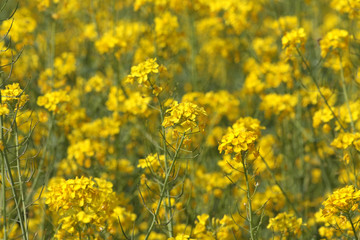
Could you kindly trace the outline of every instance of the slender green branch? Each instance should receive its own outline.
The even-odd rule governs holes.
[[[155,212],[153,215],[153,219],[149,228],[146,235],[145,240],[147,240],[149,237],[155,225],[157,216],[158,216],[163,199],[168,188],[168,184],[169,178],[174,167],[180,151],[182,145],[185,138],[185,134],[184,132],[180,141],[178,148],[177,148],[173,158],[169,169],[166,173],[166,174],[163,186],[160,194],[160,198]]]
[[[5,164],[6,172],[8,173],[9,181],[13,197],[15,204],[16,211],[19,218],[19,222],[21,230],[22,233],[25,239],[27,239],[27,233],[25,230],[24,222],[22,216],[20,208],[16,191],[15,186],[15,182],[12,173],[10,165],[8,159],[7,152],[6,154],[7,148],[5,144],[4,146],[4,150],[2,153],[2,157],[3,161]],[[2,142],[5,143],[3,140],[4,138],[4,117],[2,116],[0,116],[0,131]],[[3,184],[5,185],[5,181]]]
[[[326,98],[321,91],[320,87],[315,78],[311,69],[309,65],[305,59],[301,52],[297,47],[296,49],[297,51],[310,76],[310,77],[315,85],[317,89],[319,94],[328,108],[332,114],[334,118],[339,125],[342,130],[346,130],[345,129],[331,107]]]
[[[15,141],[15,145],[16,157],[17,167],[19,182],[20,194],[23,212],[23,217],[26,234],[25,237],[26,240],[28,237],[28,233],[27,214],[25,198],[24,186],[23,185],[21,169],[20,163],[19,144],[18,131],[17,124],[16,115],[15,113],[14,119],[14,123]]]
[[[2,191],[1,195],[2,199],[2,209],[3,227],[3,234],[4,240],[7,240],[7,222],[6,213],[7,215],[6,206],[7,208],[6,201],[6,190],[5,165],[5,161],[3,156],[4,154],[3,150],[1,150],[1,154],[2,158],[1,165],[2,184]],[[2,138],[1,140],[1,144],[3,144]]]
[[[345,100],[345,101],[349,115],[350,119],[350,123],[352,132],[354,133],[355,131],[354,121],[353,120],[351,111],[349,102],[348,95],[347,93],[345,80],[343,67],[342,60],[341,56],[339,56],[340,60],[340,69],[341,75],[342,87]]]
[[[280,184],[276,179],[274,173],[273,173],[265,159],[264,159],[260,153],[259,154],[260,158],[261,158],[265,165],[268,171],[271,175],[271,176],[275,183],[280,189],[280,190],[284,196],[286,200],[290,205],[293,210],[298,217],[300,216],[299,212],[297,210],[294,205],[290,200],[290,199]]]
[[[246,182],[247,190],[247,195],[248,207],[247,205],[248,213],[248,219],[249,225],[250,231],[249,229],[251,240],[255,240],[256,238],[255,234],[254,233],[253,221],[252,202],[252,198],[250,193],[251,189],[250,190],[250,185],[248,177],[248,170],[247,165],[246,156],[242,156],[241,158],[243,166],[244,173]]]
[[[358,238],[356,230],[353,222],[350,215],[347,216],[347,217],[350,223],[354,234],[355,240],[358,240]]]

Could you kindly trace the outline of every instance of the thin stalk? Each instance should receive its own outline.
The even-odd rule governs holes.
[[[13,178],[10,165],[8,159],[6,151],[6,146],[4,146],[4,150],[2,153],[3,162],[5,163],[5,167],[9,177],[11,188],[12,193],[15,204],[16,210],[19,218],[19,222],[21,230],[22,233],[26,240],[27,238],[27,233],[25,230],[24,224],[20,208],[18,201],[17,195],[15,187],[15,183]],[[2,116],[0,116],[0,132],[2,141],[4,144],[4,127],[3,129],[4,121],[4,117]],[[6,182],[2,183],[5,184],[5,183]]]
[[[166,195],[168,196],[167,203],[165,201],[165,208],[166,216],[170,216],[167,219],[168,224],[167,225],[168,230],[169,234],[169,237],[173,237],[173,217],[171,209],[172,209],[171,202],[170,191],[167,187],[166,190]],[[164,150],[165,173],[169,172],[168,171],[167,148],[166,130],[164,126],[161,125],[163,141],[164,143],[163,152]],[[160,99],[160,95],[156,96],[159,104],[160,112],[160,117],[161,123],[163,123],[165,114],[161,99]],[[149,80],[150,85],[153,91],[155,89],[153,83]]]
[[[256,238],[253,229],[253,219],[252,204],[250,190],[250,186],[248,178],[248,172],[247,163],[243,156],[241,157],[242,161],[244,172],[246,182],[247,190],[248,212],[248,218],[250,230],[250,234],[251,240],[255,240]]]
[[[22,177],[20,166],[19,146],[18,135],[17,123],[16,118],[16,114],[15,117],[14,121],[15,139],[15,145],[16,157],[18,176],[19,180],[20,194],[22,205],[23,211],[23,215],[25,227],[26,234],[25,239],[29,238],[28,237],[27,215],[26,212],[26,205],[24,191]]]
[[[148,239],[155,224],[158,213],[159,214],[161,203],[162,205],[162,201],[165,195],[165,193],[168,187],[167,185],[169,180],[169,177],[175,165],[176,160],[180,151],[180,149],[183,143],[185,137],[185,133],[184,132],[180,141],[178,148],[177,148],[175,153],[169,170],[166,174],[162,190],[161,191],[160,197],[155,213],[154,213],[152,222],[147,232],[145,239],[146,240]]]
[[[37,186],[38,181],[39,181],[42,170],[44,164],[49,143],[50,136],[51,136],[54,123],[54,118],[56,117],[52,114],[51,113],[51,118],[49,123],[49,127],[48,134],[45,145],[44,147],[42,156],[40,162],[38,166],[39,171],[34,180],[31,187],[30,194],[27,195],[26,202],[31,201],[32,196],[34,193]]]
[[[353,222],[350,216],[348,215],[347,217],[350,223],[354,234],[355,240],[359,240],[358,239],[355,227]]]
[[[6,189],[5,182],[6,184],[5,171],[5,162],[3,157],[2,156],[1,166],[2,184],[2,204],[3,210],[2,208],[3,220],[3,234],[4,240],[7,240],[7,226],[6,209]],[[3,156],[4,155],[3,151],[1,151],[1,155]],[[1,142],[3,143],[2,139]]]
[[[343,67],[342,64],[342,60],[341,56],[339,56],[340,60],[340,69],[341,75],[342,87],[345,100],[346,104],[350,119],[350,123],[351,129],[353,133],[355,132],[355,128],[349,103],[348,95],[347,93],[345,80]]]
[[[310,67],[306,61],[304,57],[298,48],[296,48],[297,51],[310,76],[310,77],[314,83],[318,91],[318,92],[328,108],[332,114],[334,118],[339,125],[342,130],[346,130],[345,129],[342,125],[340,121],[332,109],[327,100],[321,91],[320,87],[316,80]]]
[[[293,210],[298,217],[300,216],[300,215],[296,209],[294,205],[290,200],[290,199],[280,184],[276,179],[274,173],[273,173],[265,159],[264,159],[260,153],[259,154],[260,158],[261,158],[265,165],[268,171],[271,175],[271,176],[275,183],[280,189],[286,200],[290,205]]]

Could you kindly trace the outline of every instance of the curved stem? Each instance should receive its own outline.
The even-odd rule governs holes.
[[[297,51],[310,76],[310,77],[314,83],[317,89],[319,94],[332,114],[334,118],[339,125],[342,130],[346,130],[345,129],[338,118],[334,112],[332,108],[325,97],[321,91],[320,87],[316,80],[310,67],[306,61],[304,57],[298,48],[296,48]]]

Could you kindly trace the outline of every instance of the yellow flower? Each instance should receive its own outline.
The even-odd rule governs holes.
[[[296,218],[293,213],[289,213],[283,212],[285,213],[279,213],[276,217],[272,218],[270,218],[267,228],[285,235],[286,236],[293,234],[299,236],[300,236],[301,232],[302,219],[300,218]]]
[[[304,49],[304,46],[306,41],[306,37],[305,30],[302,28],[298,29],[296,29],[286,33],[282,39],[282,48],[285,49],[285,52],[287,59],[291,58],[293,55],[297,55],[297,47],[299,51]]]
[[[70,101],[70,97],[67,93],[66,91],[61,90],[59,91],[55,91],[47,93],[43,96],[38,97],[37,102],[38,105],[44,107],[50,111],[55,113],[59,111],[59,106],[61,103],[65,103]]]
[[[152,167],[150,168],[155,169],[159,167],[160,166],[160,162],[163,162],[165,160],[165,156],[163,155],[158,156],[157,154],[150,154],[144,159],[140,159],[138,164],[137,167],[140,168],[145,168]]]
[[[16,108],[18,109],[23,107],[28,100],[29,98],[29,96],[25,94],[25,93],[20,87],[19,83],[14,83],[12,84],[7,85],[4,87],[6,88],[1,90],[1,97],[2,103],[7,103],[9,104],[15,102],[16,104]],[[2,107],[2,113],[3,111],[5,115],[7,111],[4,107],[4,104]]]
[[[9,114],[10,111],[7,105],[8,104],[1,104],[0,109],[0,115],[5,115]]]
[[[245,151],[253,149],[255,142],[260,135],[260,130],[265,128],[260,125],[260,121],[256,119],[249,117],[245,118],[240,118],[232,127],[228,129],[227,133],[222,137],[221,142],[218,148],[221,154],[221,152],[225,151],[225,154],[229,154],[233,152],[238,155],[243,151]]]
[[[126,221],[135,221],[136,215],[129,213],[123,208],[117,206],[117,198],[115,193],[112,189],[112,183],[100,178],[95,178],[95,179],[84,177],[79,178],[77,177],[74,179],[60,179],[50,182],[47,193],[45,195],[46,199],[45,203],[49,206],[49,210],[57,215],[59,219],[58,224],[61,224],[61,228],[58,231],[55,237],[59,237],[61,239],[69,239],[75,231],[76,229],[89,230],[91,233],[91,229],[106,229],[111,219],[117,222],[119,216]]]
[[[331,144],[331,145],[339,149],[346,149],[353,144],[359,152],[360,150],[359,142],[360,138],[360,133],[340,133],[336,139],[335,138]]]
[[[332,51],[336,53],[338,53],[343,50],[344,50],[348,47],[349,43],[349,34],[346,30],[338,29],[333,29],[333,30],[327,33],[323,39],[322,38],[320,42],[321,52],[321,58],[325,58],[330,51]]]
[[[144,85],[148,87],[152,86],[151,85],[148,81],[149,77],[147,76],[151,73],[157,73],[159,72],[158,67],[159,69],[159,66],[156,61],[156,58],[151,58],[146,60],[146,61],[141,63],[136,66],[131,67],[131,73],[127,78],[127,82],[133,83],[135,79],[137,81],[139,85]]]
[[[345,13],[349,14],[350,19],[352,19],[360,17],[359,11],[360,7],[360,1],[356,0],[333,0],[330,5],[333,8],[341,13]]]
[[[184,133],[188,133],[193,131],[197,129],[201,131],[204,131],[205,126],[207,118],[207,114],[205,110],[201,107],[200,107],[195,104],[189,102],[185,102],[181,103],[174,102],[171,108],[166,111],[166,115],[162,124],[166,128],[171,127],[175,127],[179,132]]]
[[[322,211],[322,215],[326,218],[330,218],[334,216],[349,214],[349,212],[354,211],[358,209],[358,204],[360,200],[360,190],[356,190],[353,185],[349,185],[347,186],[337,190],[330,195],[327,200],[323,202],[324,209]]]

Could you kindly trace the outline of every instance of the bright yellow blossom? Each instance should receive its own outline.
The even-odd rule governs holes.
[[[343,215],[349,214],[349,213],[354,211],[358,211],[358,206],[360,199],[360,190],[356,190],[353,185],[349,185],[335,191],[329,196],[327,200],[323,202],[324,209],[322,211],[322,215],[326,218],[330,218],[334,216]]]

